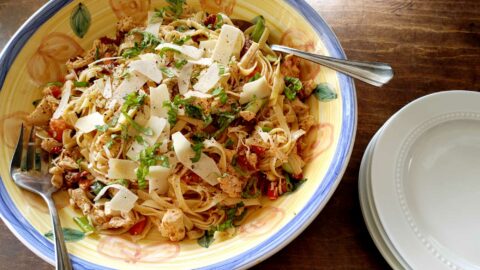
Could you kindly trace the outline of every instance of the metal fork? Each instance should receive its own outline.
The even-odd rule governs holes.
[[[51,182],[51,176],[48,172],[48,164],[41,155],[45,153],[35,144],[34,137],[34,127],[31,128],[28,145],[24,148],[24,138],[25,128],[22,123],[20,135],[10,167],[10,174],[16,184],[22,188],[37,194],[41,196],[46,201],[52,218],[54,237],[56,264],[56,269],[63,270],[71,270],[72,268],[65,242],[63,233],[56,207],[51,195],[59,189],[54,187]]]

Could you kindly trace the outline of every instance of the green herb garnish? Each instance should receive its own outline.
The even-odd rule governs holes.
[[[224,87],[217,87],[212,91],[212,95],[218,97],[221,103],[224,104],[226,103],[228,98],[227,94],[223,88]]]
[[[298,78],[290,77],[286,76],[284,79],[285,83],[284,93],[286,97],[290,100],[294,100],[295,99],[297,94],[303,87],[302,83]]]
[[[157,162],[157,157],[156,153],[161,144],[157,143],[152,146],[148,147],[141,151],[139,157],[139,161],[140,163],[136,173],[137,177],[137,180],[139,189],[145,189],[147,185],[146,181],[146,177],[149,173],[149,168],[150,166],[154,166]]]
[[[192,150],[195,152],[195,156],[192,158],[191,159],[192,163],[193,161],[194,163],[199,161],[201,157],[203,146],[204,148],[204,144],[202,142],[198,142],[192,145],[191,146]]]
[[[313,91],[313,95],[320,101],[329,101],[333,100],[337,98],[337,95],[331,86],[327,83],[321,83],[320,85],[319,83]]]
[[[176,39],[172,42],[175,44],[180,46],[184,45],[187,41],[191,40],[192,37],[188,35],[186,36],[185,36],[179,39]]]
[[[265,20],[263,16],[256,16],[253,21],[255,24],[255,26],[251,34],[251,36],[252,40],[258,43],[264,32],[265,28]]]
[[[181,69],[182,67],[188,63],[189,62],[185,59],[181,59],[183,60],[178,60],[175,62],[175,66],[177,69]]]
[[[87,87],[90,85],[88,84],[90,83],[86,82],[75,81],[74,84],[75,87]]]
[[[162,72],[163,73],[168,77],[171,78],[175,76],[174,72],[171,70],[165,67],[160,67],[160,69]]]
[[[261,76],[261,74],[257,72],[258,73],[253,74],[255,75],[249,79],[249,82],[252,82],[258,80]]]

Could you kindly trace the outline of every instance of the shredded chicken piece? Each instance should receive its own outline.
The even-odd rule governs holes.
[[[235,198],[240,198],[243,188],[243,182],[237,177],[231,174],[224,174],[224,175],[218,178],[221,190],[228,194],[228,196]]]
[[[163,237],[168,237],[172,241],[176,242],[185,239],[185,227],[183,219],[183,212],[178,209],[168,209],[162,219],[162,222],[159,229]]]
[[[97,226],[105,223],[106,221],[107,223],[107,218],[103,210],[99,209],[95,207],[89,216],[90,219],[93,225]]]
[[[84,215],[88,215],[92,209],[93,206],[91,202],[87,196],[84,190],[80,188],[76,188],[78,189],[71,189],[68,191],[71,199],[76,206],[81,209]]]
[[[122,213],[121,216],[115,216],[106,222],[100,225],[99,226],[100,229],[111,229],[124,228],[128,228],[134,225],[135,223],[135,218],[134,213],[131,211],[127,213]]]
[[[52,174],[51,182],[54,187],[61,188],[63,185],[63,174],[64,170],[61,168],[56,166],[49,169],[49,173]]]
[[[40,126],[44,126],[48,125],[49,122],[52,117],[55,110],[54,106],[47,98],[43,98],[33,112],[27,117],[27,122],[32,125]]]
[[[63,146],[62,143],[61,143],[56,140],[52,138],[47,138],[41,141],[41,148],[46,151],[50,153],[54,152],[54,150],[55,150],[62,147]]]
[[[255,118],[256,114],[250,111],[242,111],[239,113],[242,118],[247,121],[250,121]]]

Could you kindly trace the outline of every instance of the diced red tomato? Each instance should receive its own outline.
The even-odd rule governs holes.
[[[145,217],[142,217],[140,220],[129,229],[129,233],[132,235],[137,235],[141,234],[144,230],[146,226],[147,220]]]
[[[272,182],[268,184],[267,195],[266,193],[267,197],[271,200],[275,200],[278,199],[279,195],[278,188],[275,182]]]
[[[57,140],[57,141],[62,142],[63,131],[68,128],[68,124],[62,119],[52,119],[49,125],[50,129],[49,131],[51,136]]]
[[[200,183],[201,181],[200,177],[196,174],[190,171],[187,172],[187,173],[182,176],[181,180],[182,180],[188,185],[196,183]]]
[[[61,88],[58,86],[54,85],[49,88],[52,95],[53,96],[57,99],[61,96],[62,92]]]
[[[253,146],[250,146],[250,149],[256,154],[260,157],[263,157],[265,155],[266,149],[266,148],[259,146],[255,145],[251,145]]]
[[[242,169],[247,170],[255,170],[255,166],[254,168],[248,161],[247,157],[246,157],[245,153],[242,153],[237,156],[237,163]]]

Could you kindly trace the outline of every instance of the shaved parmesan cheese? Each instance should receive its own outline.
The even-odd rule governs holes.
[[[155,15],[155,12],[148,12],[147,26],[146,27],[145,32],[151,33],[152,34],[156,37],[158,37],[159,30],[163,20],[163,18]]]
[[[71,93],[73,83],[69,80],[70,81],[66,81],[62,91],[61,99],[57,108],[52,117],[53,119],[57,119],[61,117],[66,108],[68,104]]]
[[[107,77],[102,93],[103,96],[108,99],[112,97],[112,86],[110,77]]]
[[[214,39],[210,40],[200,41],[199,48],[205,51],[204,52],[205,57],[211,57],[212,54],[214,49],[215,49],[216,43],[217,45],[217,40],[212,40]]]
[[[94,113],[88,115],[80,118],[76,121],[75,125],[74,125],[76,129],[83,133],[88,133],[94,130],[95,130],[97,125],[100,126],[105,125],[104,119],[102,115],[98,112],[94,112]]]
[[[151,146],[157,142],[159,138],[167,124],[167,120],[165,118],[161,118],[154,116],[152,116],[147,123],[145,127],[150,128],[153,132],[153,136],[148,136],[144,135],[143,138],[145,144],[142,144],[136,141],[133,143],[127,152],[127,157],[133,160],[138,160],[140,152],[146,148],[147,146]]]
[[[243,32],[239,29],[233,26],[226,24],[224,24],[221,29],[221,32],[218,40],[212,55],[212,59],[221,63],[222,64],[227,65],[232,55],[236,56],[237,59],[239,59],[241,49],[242,49],[244,41],[244,37]]]
[[[148,80],[148,78],[141,74],[135,73],[137,72],[132,72],[126,79],[122,81],[120,85],[116,88],[114,93],[113,95],[115,99],[122,101],[125,96],[141,88]]]
[[[262,77],[252,82],[251,82],[244,84],[242,94],[241,92],[239,101],[242,105],[249,102],[255,98],[261,99],[262,98],[269,97],[271,92],[270,86],[269,86],[265,76],[262,76]]]
[[[113,179],[137,179],[136,172],[136,170],[138,166],[136,162],[130,160],[120,159],[109,159],[109,167],[107,175],[108,178]]]
[[[184,94],[185,99],[186,98],[194,97],[201,98],[205,98],[203,99],[214,97],[210,94],[197,91],[189,91]]]
[[[97,60],[89,64],[88,63],[88,67],[91,67],[97,64],[98,63],[106,61],[116,60],[119,59],[123,59],[123,57],[119,56],[121,57],[107,57],[100,59]]]
[[[107,191],[108,189],[113,188],[118,189],[118,191],[110,201],[108,206],[111,211],[119,211],[125,213],[129,212],[133,207],[138,198],[139,197],[125,187],[121,185],[117,184],[111,184],[113,185],[108,185],[102,188],[98,194],[94,199],[94,201],[98,201]]]
[[[111,207],[111,203],[112,202],[108,201],[104,203],[104,211],[106,216],[117,216],[121,214],[121,211],[115,210],[114,211]]]
[[[167,123],[167,121],[165,118],[155,117],[157,116],[152,116],[147,123],[146,128],[148,128],[152,129],[154,135],[150,136],[144,136],[144,140],[150,145],[152,145],[157,142],[157,141],[161,134]]]
[[[168,117],[168,108],[164,107],[163,104],[166,101],[170,101],[170,94],[168,90],[167,85],[163,84],[162,84],[155,88],[150,87],[150,101],[151,115],[166,118]]]
[[[162,81],[163,77],[162,73],[158,67],[158,61],[154,60],[136,60],[138,61],[133,61],[129,64],[129,68],[131,71],[135,71],[147,77],[158,84]]]
[[[145,53],[147,54],[143,54],[139,55],[139,57],[141,60],[152,61],[150,60],[157,61],[159,63],[161,63],[162,59],[160,56],[154,53]]]
[[[158,192],[159,194],[163,194],[167,192],[168,190],[168,178],[171,174],[171,170],[172,169],[161,166],[150,166],[149,169],[149,173],[146,178],[149,182],[149,193],[154,192]]]
[[[213,60],[210,58],[201,58],[197,60],[189,60],[188,62],[192,64],[204,66],[209,66],[213,64]]]
[[[195,155],[195,152],[191,149],[191,144],[184,136],[181,132],[177,132],[172,135],[172,140],[174,149],[178,159],[183,165],[191,170],[200,177],[204,180],[211,185],[219,184],[217,178],[220,177],[221,173],[216,164],[214,160],[205,154],[203,152],[198,162],[193,163],[191,160]]]
[[[207,92],[211,89],[217,84],[220,79],[219,70],[219,65],[217,64],[213,64],[207,69],[203,71],[202,72],[199,77],[197,83],[193,86],[194,90],[203,92]]]
[[[156,47],[156,50],[161,50],[165,48],[168,48],[179,52],[180,53],[185,55],[193,59],[197,59],[201,58],[203,54],[203,50],[197,48],[193,46],[185,45],[180,46],[172,43],[162,43]]]
[[[188,90],[190,86],[190,81],[193,69],[193,64],[189,63],[187,63],[187,64],[183,66],[180,72],[178,80],[179,93],[182,94],[183,94],[188,91]]]

